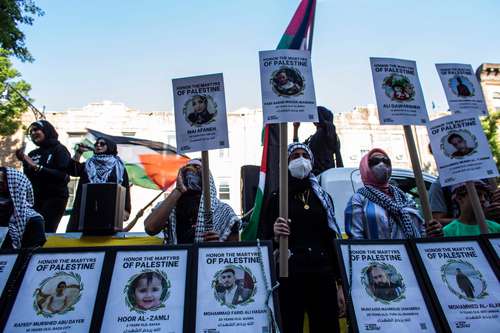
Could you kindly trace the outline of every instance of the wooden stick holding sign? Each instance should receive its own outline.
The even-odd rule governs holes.
[[[403,125],[404,132],[409,152],[415,179],[416,184],[425,221],[427,225],[432,218],[432,213],[429,200],[427,191],[423,177],[417,150],[412,130],[410,125]]]
[[[475,186],[473,181],[468,181],[465,183],[468,194],[469,199],[470,198],[472,205],[475,218],[479,226],[481,234],[489,234],[485,219],[485,215]]]
[[[280,137],[279,144],[279,216],[288,221],[288,142],[287,123],[280,123],[279,132]],[[288,236],[281,236],[279,240],[279,271],[280,277],[288,277]]]
[[[203,194],[204,202],[203,200],[204,208],[204,217],[205,221],[204,222],[205,232],[209,232],[213,230],[213,224],[211,204],[210,183],[209,155],[208,151],[202,151],[202,186]]]

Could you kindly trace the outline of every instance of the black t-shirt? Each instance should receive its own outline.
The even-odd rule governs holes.
[[[194,243],[196,225],[197,221],[200,200],[201,198],[201,193],[188,193],[183,194],[177,203],[176,208],[176,228],[177,244],[190,244]]]

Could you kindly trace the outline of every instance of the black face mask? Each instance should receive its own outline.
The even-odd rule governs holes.
[[[184,183],[186,187],[189,191],[200,192],[202,191],[202,180],[200,174],[197,172],[191,171],[187,171],[184,175]]]
[[[11,198],[6,196],[0,195],[0,225],[7,225],[14,211],[14,207]]]

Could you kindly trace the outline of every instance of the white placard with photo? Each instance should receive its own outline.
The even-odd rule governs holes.
[[[264,124],[290,122],[317,122],[318,118],[311,64],[310,51],[300,50],[278,49],[280,50],[264,51],[259,51],[261,80],[262,104],[263,108]]]
[[[160,333],[181,332],[185,331],[183,325],[186,282],[186,274],[188,254],[188,250],[163,250],[159,251],[122,251],[117,253],[113,274],[101,328],[101,332],[114,332],[118,333],[139,332],[156,332]]]
[[[35,332],[44,331],[57,332],[88,333],[89,331],[104,259],[104,252],[80,252],[76,253],[42,253],[33,255],[30,261],[4,331],[13,333],[22,332]]]
[[[223,77],[222,73],[184,78],[173,79],[174,108],[175,116],[177,148],[182,153],[204,151],[215,149],[229,148],[227,119]]]
[[[17,258],[17,254],[4,254],[0,255],[0,295],[2,294],[6,284],[14,265]]]
[[[428,122],[428,116],[415,61],[398,59],[384,58],[370,58],[374,87],[378,110],[380,124],[395,125],[426,125]]]
[[[488,112],[481,87],[479,83],[472,67],[470,64],[436,64],[436,68],[440,77],[446,96],[451,113],[464,113],[481,116],[487,116]]]
[[[431,281],[432,286],[437,295],[437,299],[443,311],[452,332],[472,332],[491,333],[498,332],[500,325],[500,284],[489,264],[477,241],[462,241],[441,243],[432,242],[426,243],[417,243],[417,247],[425,269]]]
[[[431,121],[428,127],[428,132],[431,143],[432,150],[439,172],[441,186],[448,186],[463,182],[495,177],[499,175],[487,140],[478,117],[474,115],[462,114],[455,114]]]
[[[264,275],[270,287],[271,283],[270,265],[267,248],[262,247],[264,273],[262,272],[257,247],[250,246],[246,247],[199,247],[198,258],[197,295],[196,302],[196,327],[195,332],[217,332],[221,333],[228,332],[250,333],[257,332],[272,332],[268,322],[266,302],[267,293],[264,279]],[[269,302],[269,306],[274,313],[273,298]]]
[[[351,296],[359,332],[371,332],[375,331],[388,333],[415,332],[437,332],[432,320],[419,285],[406,248],[403,244],[352,244],[350,254],[348,244],[341,245],[343,259],[347,274],[352,270]]]

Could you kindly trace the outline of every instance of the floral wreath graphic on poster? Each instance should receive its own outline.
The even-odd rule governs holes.
[[[160,270],[144,270],[139,273],[132,275],[125,286],[123,292],[125,298],[125,302],[129,309],[138,313],[145,313],[148,311],[155,311],[165,307],[165,302],[169,297],[171,284],[166,273]]]
[[[51,276],[46,278],[40,282],[39,286],[35,290],[33,294],[34,300],[33,307],[37,315],[48,318],[52,317],[56,314],[63,315],[75,309],[74,305],[81,299],[81,295],[84,287],[79,274],[72,272],[58,272]]]
[[[384,304],[389,304],[393,302],[398,302],[406,298],[405,295],[406,287],[402,275],[397,271],[395,267],[389,264],[380,262],[372,262],[361,270],[361,283],[365,288],[367,294],[375,300]]]
[[[283,66],[278,69],[271,74],[270,83],[273,91],[276,95],[286,97],[296,96],[304,94],[305,86],[305,80],[300,71],[294,68]]]
[[[464,299],[472,302],[477,299],[481,299],[488,296],[487,289],[487,284],[480,271],[475,268],[472,264],[466,261],[462,260],[449,259],[446,263],[441,266],[441,278],[451,292],[460,299]]]
[[[403,75],[399,74],[391,74],[383,79],[382,89],[384,89],[385,93],[392,101],[403,102],[408,102],[414,100],[415,94],[415,89],[409,78]]]
[[[459,75],[454,76],[448,80],[448,85],[453,94],[461,98],[466,98],[475,96],[475,91],[474,86],[470,80],[467,77]]]
[[[200,127],[210,123],[215,122],[218,111],[217,109],[218,107],[212,96],[204,94],[192,95],[184,104],[183,111],[182,111],[186,122],[192,127]]]
[[[469,131],[470,130],[462,129],[460,130],[454,130],[447,133],[441,138],[440,149],[448,158],[453,159],[461,159],[476,153],[479,144],[476,136]]]
[[[211,286],[214,291],[214,297],[220,304],[233,309],[241,305],[245,305],[254,302],[253,296],[255,296],[257,289],[257,283],[255,277],[249,268],[241,265],[228,265],[216,272],[211,283]]]

